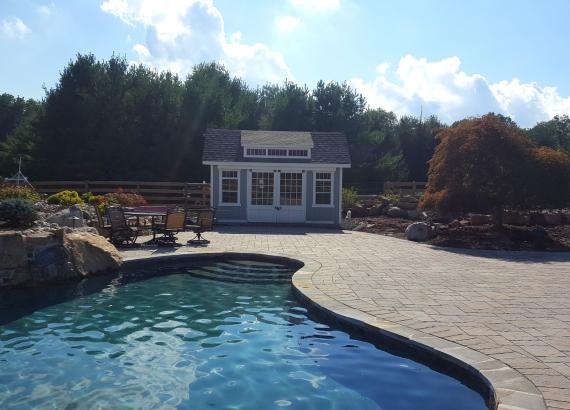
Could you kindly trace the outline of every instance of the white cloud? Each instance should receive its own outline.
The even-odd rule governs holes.
[[[338,10],[340,7],[341,0],[290,0],[291,5],[296,9],[303,11],[310,12],[330,12]]]
[[[191,71],[194,65],[201,62],[216,61],[223,63],[231,72],[254,84],[263,84],[267,82],[280,82],[287,78],[292,78],[291,73],[281,54],[273,51],[265,44],[259,43],[250,45],[242,43],[241,33],[235,33],[228,37],[225,32],[223,17],[211,0],[164,0],[160,2],[152,0],[105,0],[101,6],[102,10],[118,17],[131,26],[144,25],[147,31],[145,44],[136,44],[133,48],[140,62],[159,70],[169,70],[184,75]]]
[[[275,22],[277,27],[279,31],[286,34],[291,32],[297,28],[301,24],[301,20],[299,18],[291,16],[278,16]]]
[[[0,21],[0,37],[10,38],[16,38],[21,39],[28,35],[31,31],[20,18],[16,17],[9,17]]]
[[[41,14],[46,17],[50,17],[52,15],[56,8],[55,4],[52,2],[46,5],[38,5],[36,8],[37,12]]]
[[[536,83],[524,84],[517,79],[491,84],[480,74],[468,74],[460,69],[461,62],[458,57],[452,57],[437,61],[432,61],[407,55],[401,59],[395,72],[399,81],[395,82],[389,80],[387,74],[389,67],[386,63],[377,66],[378,75],[371,83],[359,78],[352,78],[348,83],[365,96],[370,106],[391,110],[399,114],[418,114],[422,105],[424,113],[438,115],[443,121],[450,122],[470,116],[481,115],[491,111],[511,116],[519,125],[527,127],[533,125],[538,121],[549,119],[556,114],[570,113],[570,97],[564,98],[559,95],[554,87],[540,87]]]

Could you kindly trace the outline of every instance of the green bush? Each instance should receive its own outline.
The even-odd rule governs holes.
[[[391,203],[391,204],[395,204],[399,202],[400,199],[400,195],[392,192],[388,192],[381,195],[381,197],[385,199]]]
[[[97,206],[102,204],[106,202],[106,200],[105,196],[101,195],[94,195],[89,198],[88,203],[94,206]]]
[[[91,198],[94,197],[93,193],[91,192],[86,192],[80,195],[80,196],[82,200],[86,203],[90,203]]]
[[[77,204],[82,204],[84,203],[77,191],[71,191],[65,190],[67,191],[62,191],[52,195],[47,198],[47,202],[51,204],[56,204],[65,206],[69,206]]]
[[[356,189],[357,188],[351,187],[349,188],[343,188],[342,193],[342,204],[344,209],[347,209],[353,207],[358,201],[358,193]]]
[[[0,184],[0,201],[3,200],[13,198],[18,198],[26,200],[30,202],[38,202],[41,198],[40,194],[37,193],[32,187],[26,186],[18,186],[7,184]]]
[[[0,201],[0,220],[5,222],[4,226],[9,227],[23,228],[31,225],[38,217],[37,212],[33,204],[21,198],[12,198]]]

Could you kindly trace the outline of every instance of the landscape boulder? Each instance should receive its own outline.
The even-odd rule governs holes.
[[[406,218],[408,215],[407,211],[402,209],[398,207],[390,207],[387,212],[387,215],[391,217],[393,217]]]
[[[405,231],[406,237],[409,240],[419,242],[423,242],[428,240],[432,237],[434,233],[432,227],[428,224],[424,222],[414,222],[407,227]]]
[[[12,231],[7,231],[3,232],[0,232],[0,286],[15,281],[21,280],[30,274],[26,271],[27,263],[27,257],[23,237],[20,232]]]
[[[470,214],[470,221],[472,226],[479,226],[483,225],[490,224],[493,222],[492,218],[490,215],[478,214]]]
[[[528,225],[530,222],[530,216],[531,215],[520,212],[514,211],[505,211],[503,218],[503,222],[506,224],[513,225]]]
[[[543,212],[544,223],[549,226],[554,226],[561,225],[562,223],[562,214],[558,212],[545,212],[544,214]]]
[[[92,233],[92,228],[82,228],[78,230],[73,230],[69,228],[49,229],[36,229],[19,232],[0,232],[0,287],[33,286],[47,282],[75,279],[106,272],[118,268],[122,261],[121,257],[116,248],[102,237]]]
[[[122,261],[121,256],[115,247],[103,237],[96,234],[85,232],[73,232],[65,236],[65,248],[69,251],[71,261],[76,272],[80,275],[85,276],[103,273],[118,269]]]

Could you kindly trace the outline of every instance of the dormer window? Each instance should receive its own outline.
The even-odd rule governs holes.
[[[246,152],[246,156],[259,157],[264,157],[268,154],[266,154],[266,149],[264,148],[247,148]]]
[[[286,157],[287,155],[287,150],[285,149],[268,149],[268,156],[275,157]]]
[[[305,158],[310,158],[310,149],[299,149],[277,148],[260,148],[246,147],[244,150],[244,157],[249,158],[298,158],[296,159]]]
[[[308,153],[309,151],[306,149],[292,149],[288,150],[288,156],[290,157],[301,158],[305,158],[309,156]]]

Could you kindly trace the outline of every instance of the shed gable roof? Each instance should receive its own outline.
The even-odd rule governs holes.
[[[204,135],[204,141],[203,162],[238,162],[251,163],[276,162],[280,163],[337,164],[350,165],[350,157],[348,145],[345,135],[339,132],[314,132],[306,133],[302,132],[297,134],[309,134],[312,140],[313,146],[311,150],[311,158],[298,159],[290,158],[244,158],[243,154],[242,139],[243,134],[241,130],[218,129],[207,129]],[[277,136],[284,133],[280,131],[263,131],[263,139],[271,137],[277,142]],[[281,142],[277,145],[290,145]],[[246,134],[251,131],[246,131]]]

